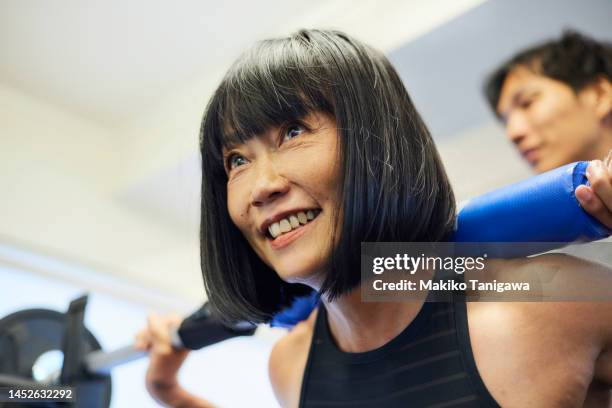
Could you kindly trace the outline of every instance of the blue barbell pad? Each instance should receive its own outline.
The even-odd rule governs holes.
[[[491,245],[487,250],[490,255],[500,257],[526,256],[564,246],[568,243],[580,241],[586,242],[607,238],[612,231],[585,212],[580,206],[575,195],[576,188],[580,185],[588,185],[586,172],[589,162],[575,162],[500,189],[484,194],[469,201],[458,214],[455,232],[451,240],[457,242],[499,243],[504,242],[531,242],[546,243],[545,245],[521,246],[517,254],[517,248]],[[291,306],[276,314],[269,324],[274,327],[291,327],[308,317],[319,301],[318,293],[314,290],[311,295],[297,298]]]
[[[566,243],[581,241],[591,241],[601,239],[610,235],[610,230],[588,214],[580,206],[575,195],[575,189],[582,184],[589,185],[585,173],[589,162],[578,162],[563,166],[545,173],[485,194],[470,200],[458,214],[456,230],[452,240],[456,242],[559,242],[559,247]]]
[[[270,326],[275,327],[281,327],[290,329],[300,322],[307,319],[311,313],[317,306],[319,302],[319,295],[317,291],[313,290],[309,295],[299,297],[294,300],[291,306],[274,315],[274,316],[270,322]]]

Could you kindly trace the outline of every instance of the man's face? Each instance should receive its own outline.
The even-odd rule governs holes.
[[[597,149],[602,137],[599,120],[595,110],[595,105],[588,91],[582,91],[576,94],[567,84],[536,73],[525,67],[517,67],[507,77],[502,88],[497,109],[505,125],[507,136],[515,145],[522,155],[538,173],[546,171],[574,161],[595,159]]]

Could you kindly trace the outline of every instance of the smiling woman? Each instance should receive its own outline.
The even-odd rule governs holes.
[[[264,321],[308,288],[291,283],[306,283],[333,298],[352,290],[359,282],[359,248],[362,241],[433,241],[442,239],[452,229],[455,214],[454,197],[433,142],[395,71],[384,56],[377,51],[338,32],[304,30],[288,38],[263,41],[243,55],[228,72],[207,107],[201,130],[201,152],[203,160],[201,244],[203,274],[211,302],[223,315],[233,319],[249,318],[255,321]],[[298,226],[300,211],[308,215],[309,209],[316,218],[302,227]]]

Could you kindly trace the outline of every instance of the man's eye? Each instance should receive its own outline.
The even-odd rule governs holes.
[[[521,100],[519,101],[519,105],[522,109],[526,109],[530,108],[532,104],[536,101],[539,95],[539,93],[534,93],[534,94],[526,96]]]
[[[242,156],[238,154],[232,154],[227,158],[228,169],[231,170],[237,167],[246,163],[246,159]]]
[[[289,140],[299,135],[305,130],[304,127],[298,124],[292,124],[285,128],[284,134],[283,137],[284,140]]]

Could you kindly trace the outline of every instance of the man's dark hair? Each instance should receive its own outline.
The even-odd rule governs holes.
[[[484,93],[491,108],[497,114],[497,106],[504,81],[511,71],[520,66],[528,68],[537,73],[565,83],[577,93],[584,87],[600,76],[612,80],[612,43],[600,42],[572,30],[566,30],[560,39],[546,42],[527,49],[514,56],[493,72],[486,80],[484,86]]]
[[[263,41],[240,57],[225,76],[206,108],[201,128],[200,145],[202,158],[201,243],[201,265],[206,290],[212,307],[228,320],[247,319],[256,322],[265,321],[299,295],[310,292],[310,288],[281,280],[277,274],[259,258],[230,218],[227,206],[227,179],[221,151],[233,143],[241,143],[274,127],[300,120],[310,113],[323,112],[333,116],[337,124],[339,141],[338,158],[340,200],[331,219],[340,220],[330,239],[334,243],[321,291],[332,299],[353,289],[360,283],[360,243],[367,241],[437,241],[445,239],[452,230],[455,218],[455,202],[453,192],[433,141],[395,70],[381,53],[340,32],[316,30],[303,30],[289,37]]]

